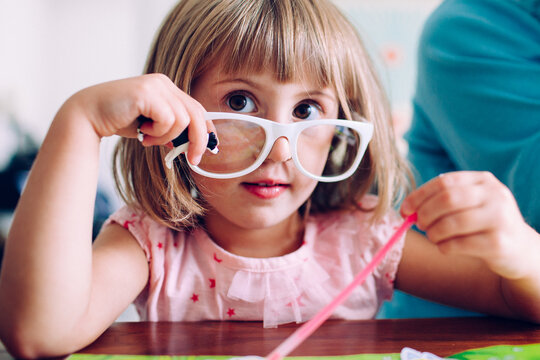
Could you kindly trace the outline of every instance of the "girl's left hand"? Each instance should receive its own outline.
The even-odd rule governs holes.
[[[517,279],[529,276],[535,260],[533,259],[540,243],[540,235],[525,223],[517,204],[510,190],[489,172],[479,172],[462,171],[445,174],[433,179],[411,193],[403,202],[401,209],[402,215],[418,214],[417,227],[426,233],[429,240],[437,245],[441,252],[448,254],[471,256],[483,259],[490,269],[504,278]]]

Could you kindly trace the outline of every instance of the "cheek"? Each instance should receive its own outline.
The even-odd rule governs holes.
[[[234,183],[230,180],[217,179],[209,178],[192,172],[192,176],[198,189],[201,194],[205,199],[210,200],[217,197],[222,197],[231,191]]]
[[[324,169],[332,142],[334,131],[334,126],[321,125],[306,129],[298,138],[297,148],[298,158],[304,169],[310,173],[316,175],[321,175]]]
[[[301,193],[300,198],[302,204],[305,201],[310,197],[318,183],[319,182],[315,180],[302,175],[299,175],[299,180],[297,181],[296,188],[301,190],[298,191]]]
[[[307,152],[301,155],[299,153],[299,159],[301,163],[305,170],[312,174],[317,175],[322,175],[328,156],[328,148],[325,149],[320,149],[316,151]]]

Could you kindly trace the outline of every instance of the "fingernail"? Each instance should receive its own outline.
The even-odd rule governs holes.
[[[137,137],[138,141],[142,143],[144,140],[145,134],[139,129],[141,128],[137,128]]]
[[[200,163],[202,156],[197,156],[193,158],[191,162],[191,164],[196,166]]]
[[[400,211],[402,216],[408,216],[412,212],[408,203],[407,202],[403,202]]]

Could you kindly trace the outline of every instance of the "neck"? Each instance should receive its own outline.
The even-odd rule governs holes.
[[[282,256],[295,251],[302,245],[303,239],[303,219],[296,213],[283,221],[270,227],[256,228],[251,229],[238,226],[221,217],[205,216],[206,229],[213,241],[221,247],[229,252],[240,256],[256,258],[265,258]]]

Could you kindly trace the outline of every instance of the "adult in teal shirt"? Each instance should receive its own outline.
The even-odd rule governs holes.
[[[417,87],[414,99],[414,114],[411,128],[406,137],[409,143],[409,157],[419,175],[418,182],[423,183],[441,173],[458,170],[488,170],[506,184],[515,196],[525,220],[534,228],[540,232],[540,0],[446,0],[435,10],[426,23],[420,40],[419,51]]]
[[[421,184],[442,173],[459,170],[489,170],[512,191],[528,224],[540,232],[540,0],[445,0],[430,16],[425,24],[419,44],[417,81],[412,124],[406,138],[409,144],[409,157],[417,172],[417,182]],[[461,311],[414,299],[398,292],[394,301],[383,308],[381,317],[417,317],[466,315]]]

